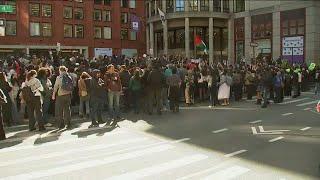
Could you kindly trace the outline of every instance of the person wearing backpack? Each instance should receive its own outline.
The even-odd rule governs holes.
[[[30,70],[27,75],[26,80],[22,85],[22,89],[23,99],[24,99],[26,103],[29,121],[29,131],[33,131],[36,130],[35,123],[38,122],[39,130],[40,131],[45,131],[42,108],[43,100],[42,94],[41,94],[44,90],[44,89],[39,79],[35,78],[37,77],[37,72],[34,70]]]
[[[56,100],[55,105],[55,110],[56,122],[58,123],[59,129],[63,129],[67,124],[67,129],[71,129],[71,95],[74,87],[74,83],[72,77],[67,73],[68,69],[64,66],[60,66],[59,69],[59,75],[56,80],[55,83],[53,92],[52,97],[53,100]]]

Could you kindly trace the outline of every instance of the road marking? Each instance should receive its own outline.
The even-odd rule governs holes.
[[[84,169],[95,167],[112,163],[120,161],[132,159],[149,155],[156,153],[159,153],[174,148],[174,146],[170,145],[162,145],[155,147],[151,148],[132,152],[113,156],[107,157],[103,159],[97,160],[86,161],[70,165],[62,166],[45,170],[35,171],[28,173],[2,178],[5,179],[25,179],[23,180],[42,178],[55,175],[77,171]]]
[[[306,127],[299,130],[304,131],[311,129],[311,127]]]
[[[228,129],[226,128],[222,129],[218,130],[212,132],[214,133],[218,133],[226,131],[228,131]]]
[[[310,98],[301,98],[303,99],[298,99],[290,101],[280,103],[278,104],[284,105],[298,102],[303,101],[308,99]]]
[[[64,144],[72,142],[85,141],[98,138],[101,138],[101,136],[88,136],[88,137],[84,139],[85,138],[75,138],[50,142],[44,144],[38,145],[31,145],[25,146],[15,147],[4,149],[0,149],[0,153],[9,152],[17,151],[21,150],[34,149],[45,147],[51,147],[49,146]],[[129,132],[123,131],[114,131],[112,132],[107,133],[102,137],[107,137],[115,135],[124,134]]]
[[[241,150],[228,154],[224,155],[224,157],[228,157],[227,158],[235,156],[242,153],[247,152],[247,150]]]
[[[254,124],[262,122],[262,120],[259,120],[255,121],[249,122],[250,124]]]
[[[221,179],[226,180],[233,179],[237,177],[250,171],[250,169],[239,166],[235,166],[228,168],[217,172],[210,175],[202,179],[209,180],[217,180]]]
[[[255,127],[251,127],[252,131],[253,134],[256,135],[272,135],[279,134],[283,134],[283,132],[291,131],[289,130],[275,130],[265,131],[263,127],[264,126],[259,126],[259,131],[260,131],[259,133]]]
[[[320,100],[316,100],[314,101],[308,102],[296,105],[298,107],[307,106],[308,105],[315,104],[316,105],[319,101]]]
[[[286,116],[293,115],[293,113],[286,113],[282,114],[282,116]]]
[[[280,140],[284,138],[285,137],[282,136],[269,140],[269,142],[274,142]]]
[[[165,141],[148,144],[147,145],[145,144],[132,147],[123,149],[117,151],[109,152],[97,155],[92,155],[82,156],[79,158],[74,158],[70,160],[62,160],[57,163],[62,164],[70,164],[74,162],[74,161],[78,161],[81,160],[81,161],[85,160],[99,157],[103,156],[107,156],[117,154],[126,152],[135,150],[149,148],[155,146],[157,146],[165,144],[171,144],[171,145],[190,140],[190,138],[182,138],[184,139],[180,139],[172,141]]]
[[[307,111],[308,111],[312,109],[313,108],[306,108],[302,110]]]
[[[129,172],[121,175],[108,178],[106,179],[115,180],[119,180],[128,179],[132,180],[144,178],[149,176],[153,176],[160,173],[170,170],[185,166],[208,158],[208,156],[201,154],[197,154],[195,155],[189,156],[161,164],[153,166],[139,170],[133,172]]]
[[[91,146],[86,146],[83,148],[81,148],[66,150],[62,152],[56,152],[45,154],[39,155],[23,158],[18,159],[14,160],[11,160],[7,162],[1,163],[0,166],[8,166],[16,164],[29,162],[32,161],[41,160],[58,157],[63,156],[70,154],[88,151],[94,151],[96,150],[109,148],[117,146],[124,145],[132,143],[144,141],[148,139],[149,138],[137,138],[135,139],[131,139],[123,141],[117,142],[119,143],[106,144],[102,144]],[[107,150],[110,151],[110,149]]]

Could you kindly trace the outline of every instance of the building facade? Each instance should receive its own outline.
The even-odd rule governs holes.
[[[242,58],[248,61],[253,58],[264,57],[271,59],[283,58],[293,63],[314,62],[320,62],[320,23],[316,19],[320,14],[320,2],[316,0],[302,1],[304,0],[270,0],[266,1],[248,0],[151,0],[147,2],[146,10],[148,19],[146,35],[147,43],[147,52],[153,55],[181,55],[188,58],[197,58],[203,56],[207,56],[210,61],[218,61],[227,60],[231,63],[239,62]],[[199,35],[208,47],[208,54],[202,51],[198,51],[194,46],[194,37]],[[158,8],[165,13],[165,21],[161,22],[159,15]]]
[[[111,54],[132,56],[145,53],[146,42],[145,35],[145,2],[138,0],[55,0],[50,1],[44,0],[0,0],[0,4],[5,4],[12,5],[14,10],[12,13],[0,13],[0,19],[5,19],[6,23],[4,36],[0,36],[0,55],[4,56],[12,53],[19,52],[32,55],[35,54],[40,54],[44,55],[56,51],[60,49],[63,54],[79,53],[91,58],[100,55],[113,55]]]

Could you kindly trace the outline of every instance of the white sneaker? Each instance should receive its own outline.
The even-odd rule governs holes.
[[[54,125],[50,123],[46,123],[45,126],[49,126],[50,127]]]
[[[210,108],[214,107],[210,105],[208,107]]]

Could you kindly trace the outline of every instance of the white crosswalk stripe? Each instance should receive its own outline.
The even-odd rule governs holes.
[[[208,156],[201,154],[195,154],[197,155],[193,155],[175,160],[171,161],[161,164],[157,165],[147,168],[124,174],[117,176],[116,176],[109,178],[106,179],[110,180],[116,180],[129,179],[133,180],[143,178],[149,176],[155,175],[163,172],[169,170],[171,170],[185,166],[208,158]]]
[[[302,98],[300,99],[293,100],[291,101],[286,101],[278,104],[283,105],[290,104],[299,102],[304,101],[310,98]]]
[[[6,162],[0,164],[0,167],[12,165],[22,163],[31,162],[29,161],[43,160],[51,158],[59,157],[67,155],[71,155],[74,153],[76,153],[88,151],[94,151],[96,150],[109,148],[117,146],[139,142],[147,140],[147,138],[134,138],[136,139],[132,139],[121,141],[116,143],[93,145],[94,146],[89,146],[82,148],[72,149],[66,150],[62,152],[53,152],[53,153],[37,155],[29,157],[16,159],[17,160],[13,160]]]
[[[306,106],[314,104],[315,106],[317,104],[319,100],[315,100],[315,101],[308,102],[296,105],[298,107]]]
[[[174,146],[165,144],[167,145],[162,145],[155,147],[147,149],[135,151],[129,153],[121,154],[101,159],[97,160],[86,161],[69,165],[52,168],[47,170],[33,171],[33,172],[16,175],[3,178],[3,179],[8,180],[24,179],[25,180],[42,178],[61,174],[65,173],[69,173],[74,171],[78,171],[84,169],[91,168],[103,165],[105,165],[121,161],[133,159],[144,156],[162,152],[166,151],[170,149],[174,148]]]
[[[214,179],[221,180],[226,180],[235,178],[246,173],[250,171],[250,169],[244,167],[238,166],[234,166],[229,168],[228,168],[214,173],[204,178],[204,180],[216,180]]]

